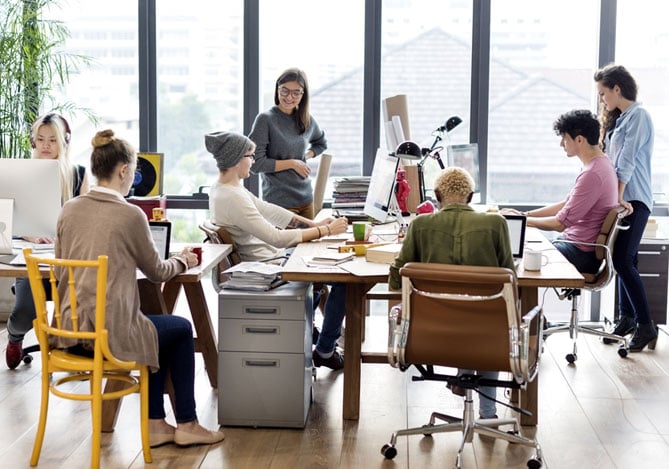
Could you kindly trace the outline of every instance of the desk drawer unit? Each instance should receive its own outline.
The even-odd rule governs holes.
[[[639,250],[638,257],[638,269],[645,288],[650,309],[651,317],[656,324],[667,324],[668,287],[669,285],[669,242],[659,242],[656,240],[649,242],[642,240]],[[618,314],[617,305],[617,284],[616,287],[616,318]]]
[[[219,295],[219,325],[218,415],[220,425],[264,427],[304,427],[311,401],[312,342],[311,338],[313,314],[312,284],[308,283],[291,282],[268,292],[247,292],[231,290],[222,290]]]

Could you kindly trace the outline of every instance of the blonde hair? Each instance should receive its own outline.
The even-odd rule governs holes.
[[[58,114],[51,112],[38,117],[31,127],[30,135],[30,139],[33,146],[32,159],[37,158],[37,150],[34,143],[37,139],[40,128],[47,126],[52,128],[56,132],[58,153],[56,160],[58,164],[61,181],[61,203],[64,203],[73,197],[73,193],[75,173],[74,166],[70,161],[69,148],[70,131],[69,126],[63,117]]]
[[[443,170],[436,179],[434,187],[435,193],[439,194],[440,201],[444,201],[449,198],[456,197],[466,201],[471,193],[473,193],[475,185],[472,176],[464,169],[460,167],[450,167]]]

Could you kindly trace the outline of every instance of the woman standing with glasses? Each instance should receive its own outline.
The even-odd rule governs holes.
[[[283,207],[305,218],[313,219],[314,215],[312,186],[309,178],[310,168],[306,161],[326,151],[327,145],[324,133],[309,112],[309,89],[305,73],[297,68],[291,68],[284,71],[276,81],[274,95],[275,106],[257,116],[255,120],[249,137],[256,145],[255,162],[252,167],[252,172],[261,173],[263,199],[267,201]]]

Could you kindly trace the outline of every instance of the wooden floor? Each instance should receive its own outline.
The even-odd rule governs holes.
[[[124,401],[115,432],[103,435],[103,467],[108,468],[311,468],[407,468],[452,467],[460,440],[458,433],[442,434],[430,438],[420,435],[400,438],[397,445],[398,455],[393,461],[385,460],[379,451],[395,429],[426,423],[432,409],[459,415],[463,402],[444,388],[444,384],[411,382],[412,370],[403,373],[386,365],[364,364],[362,370],[361,413],[359,422],[343,421],[341,415],[343,374],[319,369],[314,385],[314,401],[305,430],[225,428],[226,440],[218,445],[182,448],[171,445],[153,449],[154,464],[144,465],[140,450],[137,400],[133,397]],[[554,335],[548,339],[542,361],[539,390],[539,426],[523,430],[537,437],[543,450],[545,468],[626,468],[635,469],[669,467],[669,338],[663,330],[655,351],[632,354],[626,360],[618,357],[615,345],[608,346],[589,336],[580,336],[578,362],[569,366],[563,357],[572,347],[566,334]],[[7,337],[3,326],[0,340],[0,466],[10,468],[27,468],[38,416],[40,362],[38,357],[30,366],[22,365],[12,372],[4,366],[4,353]],[[87,405],[53,398],[39,468],[84,468],[90,465],[90,417]],[[532,451],[527,448],[477,436],[465,449],[464,468],[523,468]],[[196,396],[200,421],[211,428],[217,425],[216,391],[210,388],[198,356]],[[368,347],[375,341],[383,346],[385,324],[380,316],[368,322]],[[498,405],[498,415],[509,415],[510,411]]]

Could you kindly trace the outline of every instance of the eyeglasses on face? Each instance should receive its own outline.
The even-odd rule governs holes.
[[[255,153],[250,153],[252,154],[245,154],[244,157],[248,157],[249,158],[253,161],[255,160]]]
[[[283,97],[287,97],[291,94],[293,98],[299,98],[303,95],[304,91],[300,89],[296,89],[292,90],[288,88],[284,87],[279,87],[279,94]]]

